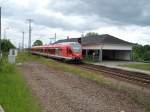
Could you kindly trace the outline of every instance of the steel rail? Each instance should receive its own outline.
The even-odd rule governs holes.
[[[142,73],[132,72],[124,70],[123,70],[112,68],[107,67],[103,66],[88,64],[80,64],[78,65],[77,66],[77,67],[88,70],[98,72],[105,73],[105,74],[110,76],[112,77],[116,77],[127,80],[131,82],[131,81],[133,82],[137,82],[135,83],[142,85],[140,84],[150,87],[150,75],[144,74]]]

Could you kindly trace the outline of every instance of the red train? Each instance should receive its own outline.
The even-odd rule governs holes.
[[[67,42],[65,43],[61,43],[52,45],[36,46],[32,47],[31,51],[33,55],[34,54],[40,55],[52,58],[59,59],[65,61],[81,61],[83,57],[82,56],[82,48],[80,44],[76,42]]]

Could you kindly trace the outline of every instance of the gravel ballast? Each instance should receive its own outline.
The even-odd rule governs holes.
[[[24,76],[34,95],[38,98],[42,108],[42,112],[145,112],[145,110],[134,102],[131,99],[128,95],[123,92],[120,92],[115,90],[98,84],[92,81],[70,73],[62,72],[62,71],[51,68],[47,65],[36,62],[28,62],[19,67]]]

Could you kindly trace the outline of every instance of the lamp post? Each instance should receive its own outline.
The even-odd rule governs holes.
[[[4,39],[6,39],[6,34],[7,32],[5,31],[9,30],[9,27],[5,27],[7,28],[4,28]]]

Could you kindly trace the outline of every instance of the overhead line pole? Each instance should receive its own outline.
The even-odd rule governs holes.
[[[28,49],[32,48],[31,47],[31,31],[32,33],[31,23],[34,21],[31,19],[27,19],[27,20],[29,23],[29,38],[28,45]]]
[[[56,41],[56,32],[55,34],[55,43]]]
[[[23,30],[22,35],[22,49],[24,52],[24,34],[25,32]]]
[[[2,54],[1,43],[1,5],[0,7],[0,60],[2,58]]]
[[[57,39],[56,32],[54,36],[54,37],[48,39],[50,39],[50,43],[51,45],[51,40],[54,40],[56,43],[56,37]]]

